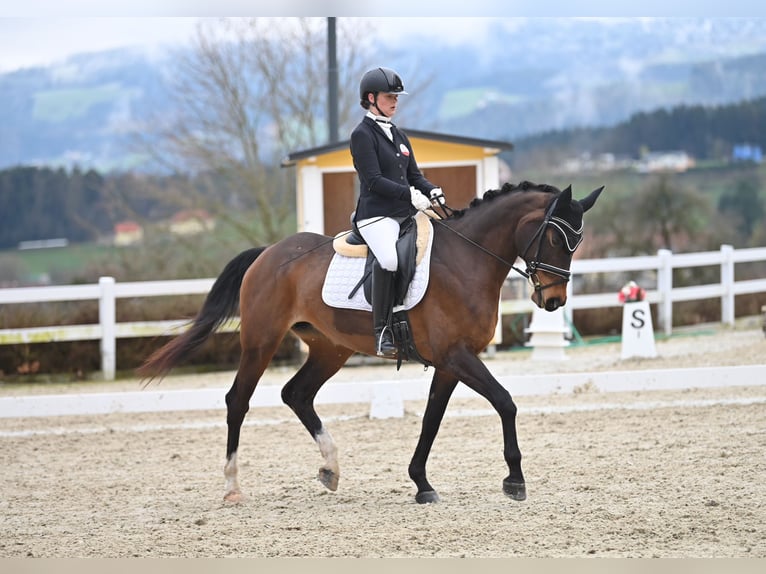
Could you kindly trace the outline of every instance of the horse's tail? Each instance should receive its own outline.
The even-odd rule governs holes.
[[[138,374],[146,379],[162,378],[187,355],[198,348],[229,318],[235,316],[238,310],[240,288],[246,271],[266,247],[258,247],[243,251],[228,263],[214,283],[201,309],[193,320],[189,329],[151,354],[137,370]]]

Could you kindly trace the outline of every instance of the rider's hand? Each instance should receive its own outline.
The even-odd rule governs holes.
[[[420,191],[413,187],[410,187],[411,199],[411,203],[417,210],[422,211],[429,209],[431,206],[431,201],[424,195]]]
[[[446,200],[442,190],[439,186],[430,191],[430,198],[432,202],[437,203],[442,206],[446,204]]]

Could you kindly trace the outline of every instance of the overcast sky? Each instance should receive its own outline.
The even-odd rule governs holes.
[[[0,19],[0,73],[24,67],[49,64],[64,60],[68,56],[75,53],[100,51],[116,47],[133,46],[161,49],[165,47],[187,43],[193,35],[199,18],[190,17],[98,18],[4,18]],[[450,43],[469,42],[485,38],[486,27],[498,18],[473,17],[469,18],[372,18],[373,26],[388,43],[406,43],[408,37],[417,34],[420,40],[429,36]],[[511,26],[514,19],[507,19]]]
[[[275,16],[253,0],[204,0],[115,0],[108,2],[97,0],[0,0],[0,72],[61,61],[74,53],[90,52],[131,45],[158,48],[188,42],[199,18],[221,15]],[[568,0],[472,0],[469,11],[443,7],[444,2],[421,0],[415,3],[396,0],[385,3],[386,14],[407,13],[418,17],[380,18],[365,5],[364,11],[358,10],[359,0],[327,0],[317,3],[312,0],[281,0],[279,14],[283,16],[317,15],[317,4],[325,12],[336,6],[335,13],[346,13],[352,16],[374,16],[377,30],[384,30],[389,41],[406,42],[407,35],[432,36],[459,42],[481,37],[488,21],[521,16],[615,16],[630,17],[654,15],[673,16],[758,16],[766,10],[766,3],[753,0],[700,0],[692,1],[643,0],[639,7],[614,6],[619,3],[602,0],[580,0],[575,3]],[[440,17],[430,17],[429,13],[438,13]]]

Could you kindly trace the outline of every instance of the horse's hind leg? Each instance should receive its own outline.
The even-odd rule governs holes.
[[[303,324],[299,327],[294,327],[294,331],[309,347],[308,359],[282,390],[282,399],[295,413],[316,442],[325,463],[320,467],[318,477],[321,483],[333,492],[337,489],[339,477],[339,467],[337,457],[337,447],[316,412],[313,404],[315,396],[324,383],[342,367],[354,351],[347,348],[336,346],[322,334],[309,325]]]
[[[422,422],[421,433],[415,450],[409,466],[409,476],[415,483],[417,487],[416,501],[420,504],[438,502],[439,497],[426,478],[426,462],[437,433],[450,398],[458,382],[457,378],[437,369],[433,377],[426,407]]]
[[[231,388],[226,395],[228,433],[227,438],[226,463],[224,468],[225,482],[225,489],[224,500],[231,502],[239,502],[242,497],[238,477],[237,452],[240,438],[241,426],[249,409],[249,403],[258,382],[277,348],[280,337],[276,343],[272,343],[268,347],[248,350],[243,349],[237,374]]]

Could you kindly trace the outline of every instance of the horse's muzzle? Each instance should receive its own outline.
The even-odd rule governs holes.
[[[557,297],[553,297],[546,300],[544,305],[545,310],[551,312],[556,310],[563,305],[562,301]]]
[[[566,304],[566,298],[557,295],[553,295],[547,298],[545,298],[542,291],[537,291],[530,296],[536,306],[549,312],[553,312]]]

